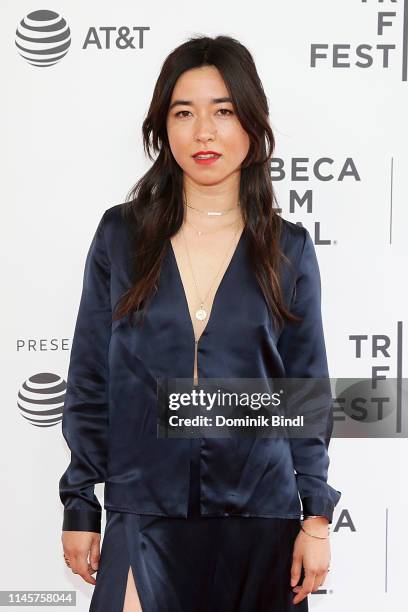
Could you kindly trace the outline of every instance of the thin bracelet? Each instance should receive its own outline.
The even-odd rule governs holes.
[[[329,539],[329,535],[324,537],[320,536],[318,536],[311,534],[304,530],[303,525],[300,525],[302,531],[311,537],[324,540]],[[328,529],[330,529],[329,526]],[[330,532],[329,530],[328,534]]]
[[[304,520],[311,518],[327,518],[322,515],[305,515],[303,519]]]

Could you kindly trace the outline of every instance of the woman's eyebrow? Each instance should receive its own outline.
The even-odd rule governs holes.
[[[170,110],[177,105],[183,105],[192,106],[193,102],[190,100],[183,100],[179,99],[181,100],[174,100],[171,104],[169,108],[169,110]],[[230,97],[222,97],[220,98],[213,98],[211,101],[212,104],[215,104],[229,102],[233,103]]]

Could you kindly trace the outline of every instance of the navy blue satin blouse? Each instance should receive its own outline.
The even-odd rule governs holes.
[[[157,438],[157,377],[193,378],[195,345],[193,328],[185,294],[172,246],[169,240],[157,290],[148,306],[143,325],[131,324],[129,317],[112,322],[112,312],[119,298],[131,285],[131,253],[128,235],[119,204],[104,211],[86,257],[82,292],[72,345],[61,431],[71,451],[71,460],[59,483],[59,494],[64,507],[63,530],[101,531],[101,506],[94,492],[94,484],[104,482],[104,508],[110,510],[178,517],[187,517],[191,439]],[[198,378],[329,377],[321,315],[321,284],[314,244],[308,230],[284,219],[281,246],[293,264],[293,270],[285,266],[281,281],[285,300],[291,311],[303,317],[301,324],[287,324],[279,334],[275,331],[267,304],[250,265],[245,228],[216,293],[208,322],[198,342]],[[314,438],[200,438],[200,511],[203,516],[225,516],[301,518],[301,514],[326,516],[331,524],[334,508],[342,494],[327,483],[329,462],[328,449],[333,423],[331,400],[327,405],[327,435]]]

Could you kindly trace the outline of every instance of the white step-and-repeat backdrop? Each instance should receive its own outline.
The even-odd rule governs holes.
[[[408,157],[408,1],[302,0],[175,2],[110,2],[103,0],[44,2],[15,0],[2,3],[1,34],[2,81],[1,110],[2,199],[1,256],[3,285],[2,332],[1,520],[0,591],[76,591],[77,610],[87,611],[93,587],[65,567],[61,544],[62,508],[58,494],[58,481],[70,458],[61,431],[62,405],[57,397],[53,406],[61,409],[52,422],[46,422],[43,407],[34,402],[66,376],[86,253],[102,211],[124,199],[127,191],[150,166],[142,151],[141,127],[161,64],[169,52],[193,34],[227,34],[240,40],[252,52],[268,97],[276,145],[272,176],[284,218],[304,223],[314,237],[322,276],[322,305],[331,377],[371,377],[375,372],[400,381],[407,371]],[[406,474],[408,440],[397,436],[382,439],[334,438],[331,443],[330,484],[343,492],[332,524],[332,568],[322,590],[309,596],[311,609],[326,612],[366,609],[375,612],[401,611],[405,606],[408,499]],[[50,47],[44,54],[31,54],[29,50],[47,48],[40,40],[24,43],[24,29],[42,21],[60,23],[65,54],[57,61],[35,61],[53,58]],[[103,502],[103,486],[98,484],[95,491]],[[406,418],[407,405],[402,403],[402,416]]]

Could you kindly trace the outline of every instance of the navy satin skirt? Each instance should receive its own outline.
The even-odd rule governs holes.
[[[290,584],[290,574],[294,541],[300,529],[300,521],[296,519],[246,517],[200,517],[199,512],[199,440],[192,440],[192,452],[189,509],[189,518],[151,516],[107,510],[107,518],[96,580],[89,612],[122,612],[125,596],[129,567],[131,567],[143,612],[308,612],[308,597],[295,606],[292,602],[295,595]]]

